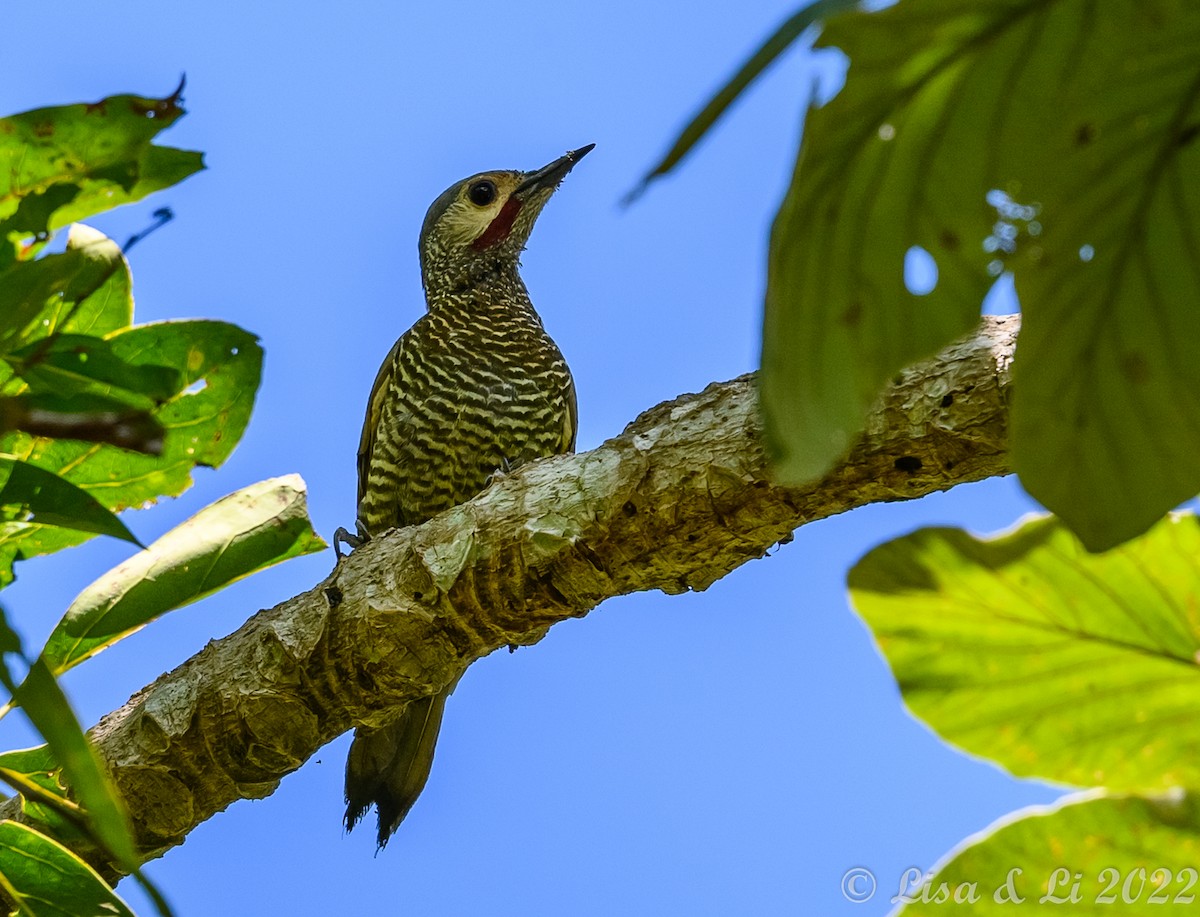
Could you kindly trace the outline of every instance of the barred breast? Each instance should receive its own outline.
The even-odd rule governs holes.
[[[498,309],[486,291],[470,291],[471,302],[456,302],[440,308],[436,303],[397,343],[381,371],[371,403],[379,418],[360,473],[360,521],[368,534],[421,522],[480,493],[497,471],[507,471],[531,460],[572,451],[575,437],[575,398],[572,378],[566,363],[525,296],[504,296]]]

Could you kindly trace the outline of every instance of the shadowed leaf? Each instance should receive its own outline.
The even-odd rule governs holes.
[[[781,478],[790,484],[817,479],[844,453],[861,428],[867,410],[894,373],[974,327],[984,293],[1000,271],[1012,270],[1025,316],[1014,369],[1012,461],[1031,494],[1065,519],[1093,550],[1108,547],[1145,529],[1165,511],[1200,491],[1200,365],[1189,349],[1199,335],[1200,144],[1188,143],[1200,78],[1200,8],[1193,4],[1024,0],[906,0],[876,13],[845,15],[829,22],[817,42],[843,48],[851,62],[844,91],[808,119],[793,181],[773,227],[763,341],[762,403],[768,448]],[[906,259],[925,264],[927,277],[905,279]]]
[[[46,342],[40,341],[7,355],[5,359],[34,394],[53,394],[64,397],[94,395],[120,400],[131,408],[147,410],[178,393],[182,387],[182,372],[176,368],[152,364],[133,364],[122,359],[108,340],[87,335],[61,334]]]
[[[121,520],[89,494],[57,475],[24,462],[0,456],[0,518],[5,532],[14,532],[22,525],[52,526],[82,532],[109,535],[142,546]]]
[[[1161,515],[1200,492],[1200,366],[1192,346],[1200,334],[1200,149],[1194,139],[1200,89],[1200,5],[1105,4],[1104,16],[1079,11],[1041,17],[1036,38],[1056,45],[1063,31],[1075,30],[1072,80],[1041,142],[1045,159],[1014,195],[1021,203],[1038,202],[1039,237],[1020,236],[1008,260],[1025,313],[1013,371],[1012,462],[1032,497],[1059,515],[1092,550],[1103,550],[1147,530]]]

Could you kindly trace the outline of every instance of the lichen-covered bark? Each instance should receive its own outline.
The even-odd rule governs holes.
[[[128,802],[139,842],[148,858],[178,844],[192,828],[238,799],[265,796],[323,744],[359,723],[382,724],[401,704],[449,684],[473,661],[503,646],[536,643],[555,622],[585,614],[608,597],[651,588],[673,593],[704,589],[747,560],[761,556],[799,526],[864,504],[909,498],[1007,472],[1006,431],[1008,373],[1017,327],[1017,318],[986,319],[979,334],[902,373],[884,396],[852,453],[821,482],[804,488],[782,488],[769,482],[757,421],[754,377],[748,375],[654,407],[594,451],[535,463],[499,480],[477,498],[420,526],[388,533],[356,551],[323,584],[250,618],[238,631],[211,644],[102,719],[90,734]]]

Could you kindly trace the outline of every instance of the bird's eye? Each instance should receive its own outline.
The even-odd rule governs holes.
[[[474,204],[481,207],[491,204],[496,199],[496,187],[492,181],[488,180],[481,180],[472,184],[468,190],[468,198]]]

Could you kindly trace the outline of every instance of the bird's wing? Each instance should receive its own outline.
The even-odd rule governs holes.
[[[360,507],[366,492],[370,463],[383,406],[404,340],[402,335],[393,346],[385,358],[377,374],[372,387],[362,430],[357,458],[358,481],[357,500]]]
[[[578,428],[578,414],[577,397],[573,379],[568,378],[566,396],[568,411],[564,422],[563,453],[571,453],[575,452]]]

